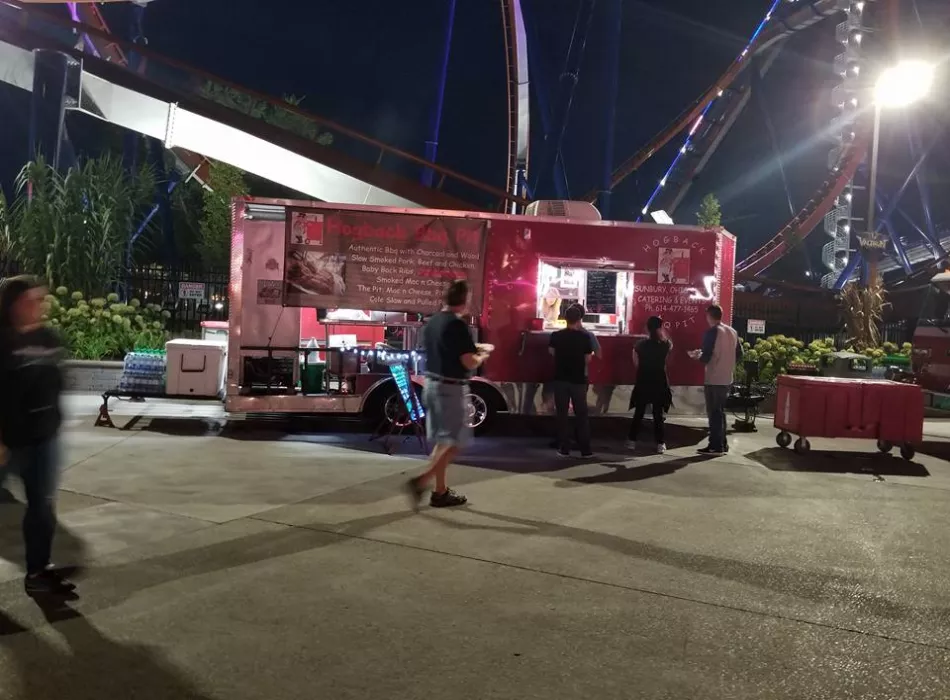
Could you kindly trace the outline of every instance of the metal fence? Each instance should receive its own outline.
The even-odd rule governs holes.
[[[154,265],[130,270],[125,279],[124,290],[126,299],[136,298],[144,304],[157,304],[170,314],[167,324],[168,331],[179,336],[196,336],[200,334],[202,321],[226,321],[228,317],[228,288],[229,270],[204,270],[196,268],[168,268]]]

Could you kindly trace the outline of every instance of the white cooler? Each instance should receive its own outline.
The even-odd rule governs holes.
[[[219,397],[223,391],[226,366],[226,347],[218,341],[208,340],[175,339],[166,343],[167,366],[166,394],[174,396]]]

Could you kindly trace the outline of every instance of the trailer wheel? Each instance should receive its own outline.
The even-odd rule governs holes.
[[[375,390],[368,398],[363,410],[363,415],[368,427],[375,430],[384,420],[398,428],[407,427],[410,423],[409,415],[405,409],[394,382],[387,382]],[[421,389],[413,384],[414,390],[421,403]]]
[[[877,442],[877,446],[880,452],[886,454],[890,452],[893,447],[893,443],[883,440],[878,439]]]
[[[477,385],[473,385],[467,396],[468,420],[468,425],[476,435],[482,435],[487,431],[493,422],[496,414],[493,403]]]
[[[776,438],[776,442],[780,448],[787,448],[791,444],[792,438],[791,434],[786,431],[782,431],[777,434]]]
[[[916,453],[913,446],[905,443],[900,448],[900,454],[904,459],[909,461],[913,459]]]
[[[399,429],[409,426],[411,422],[409,415],[402,403],[401,397],[396,393],[392,393],[388,395],[383,403],[382,412],[382,418]]]
[[[796,453],[802,455],[807,454],[810,450],[810,443],[807,439],[803,437],[799,437],[796,441],[793,448]]]

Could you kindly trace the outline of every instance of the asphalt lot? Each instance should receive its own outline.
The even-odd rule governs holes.
[[[465,509],[411,512],[399,488],[420,466],[423,458],[409,441],[389,457],[353,423],[227,421],[215,405],[166,403],[122,404],[116,422],[135,419],[129,430],[93,428],[95,397],[69,396],[60,509],[63,528],[56,547],[63,562],[85,541],[92,567],[79,601],[67,609],[41,610],[21,590],[20,504],[0,504],[0,698],[323,698],[853,698],[942,698],[950,684],[950,422],[927,421],[925,442],[914,462],[876,453],[872,443],[812,440],[813,453],[802,458],[776,446],[772,427],[732,437],[730,455],[711,459],[694,454],[704,437],[700,421],[677,419],[662,457],[645,448],[634,455],[621,450],[622,424],[602,424],[595,439],[596,461],[560,460],[548,446],[547,423],[509,424],[493,437],[479,439],[451,471],[453,484],[471,498]]]

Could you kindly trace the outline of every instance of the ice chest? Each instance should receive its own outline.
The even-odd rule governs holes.
[[[218,341],[206,340],[177,339],[166,342],[167,369],[166,394],[174,396],[217,397],[223,392],[226,363],[226,347]]]

